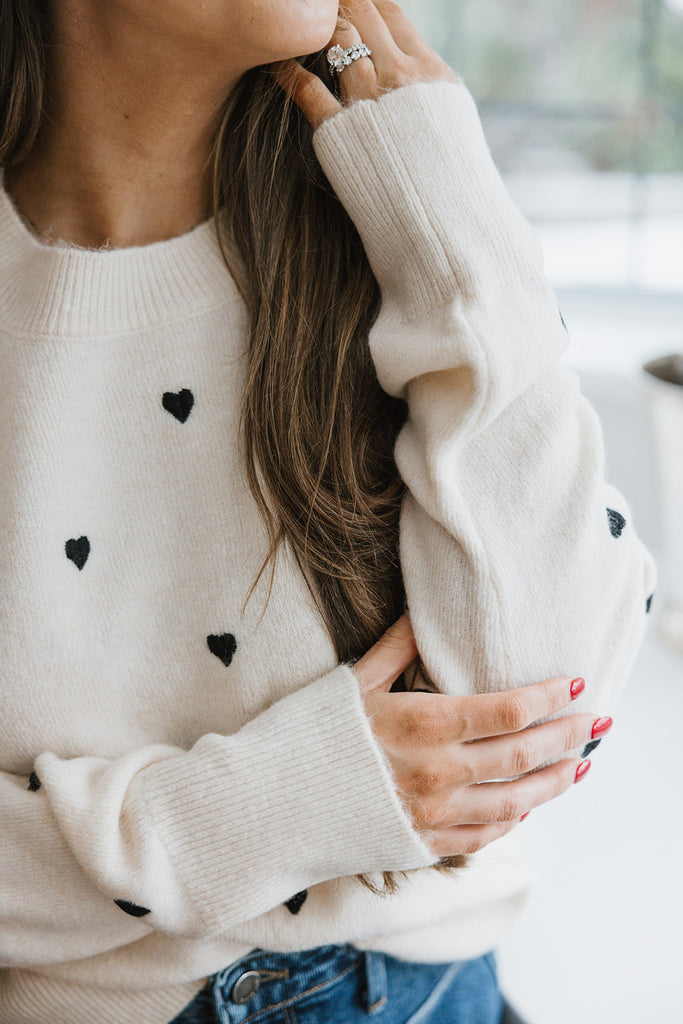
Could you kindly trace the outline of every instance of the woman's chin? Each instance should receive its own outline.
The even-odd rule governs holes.
[[[322,5],[318,3],[314,6],[318,9],[313,14],[308,7],[303,12],[296,34],[292,33],[291,52],[283,55],[278,58],[295,57],[318,52],[328,45],[336,29],[337,23],[338,9],[336,4],[332,5],[327,12],[319,10]]]

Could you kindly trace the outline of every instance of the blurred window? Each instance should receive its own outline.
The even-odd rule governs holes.
[[[543,246],[546,272],[554,287],[683,293],[683,0],[485,0],[402,0],[403,8],[433,46],[460,73],[477,102],[491,152],[512,196],[537,230]]]

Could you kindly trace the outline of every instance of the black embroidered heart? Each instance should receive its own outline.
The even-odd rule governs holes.
[[[125,913],[135,917],[142,917],[152,912],[148,909],[130,902],[122,900],[113,900]]]
[[[284,906],[289,910],[292,915],[297,915],[300,911],[308,896],[308,890],[303,890],[285,902]]]
[[[183,388],[180,392],[176,393],[170,392],[164,392],[162,399],[162,406],[183,424],[188,419],[194,403],[194,396],[190,390]]]
[[[613,537],[618,538],[620,537],[626,524],[626,520],[622,514],[608,507],[606,510],[608,518],[609,529]]]
[[[223,662],[227,668],[230,664],[237,647],[236,639],[233,634],[227,633],[220,635],[211,635],[207,636],[207,643],[211,652]]]
[[[584,759],[595,750],[602,741],[602,739],[597,739],[588,743],[584,748],[581,755]]]
[[[67,558],[74,562],[78,569],[81,570],[88,558],[90,550],[90,544],[87,536],[82,536],[77,539],[69,539],[65,544],[65,550]]]
[[[31,771],[29,779],[28,790],[34,792],[40,789],[42,784],[35,771]]]

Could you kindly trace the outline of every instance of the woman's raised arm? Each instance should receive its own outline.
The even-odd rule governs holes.
[[[653,559],[638,537],[627,501],[606,479],[602,430],[598,416],[580,391],[578,376],[559,362],[570,342],[555,296],[545,276],[540,241],[509,195],[490,154],[475,103],[464,83],[439,72],[439,58],[427,47],[395,3],[349,3],[351,22],[345,43],[362,37],[374,51],[341,73],[346,105],[334,111],[308,73],[294,73],[296,99],[319,125],[313,136],[316,152],[329,181],[355,223],[382,291],[382,307],[369,339],[379,383],[390,394],[407,400],[409,415],[396,441],[396,464],[408,488],[401,516],[401,562],[412,626],[426,672],[440,691],[453,695],[498,691],[561,675],[575,665],[588,683],[575,711],[607,715],[628,676],[643,636],[657,572]]]

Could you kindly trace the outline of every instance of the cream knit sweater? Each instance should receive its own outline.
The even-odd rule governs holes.
[[[351,666],[340,664],[289,548],[281,549],[271,599],[261,622],[268,573],[243,614],[243,601],[266,550],[266,537],[237,455],[237,423],[244,378],[248,315],[220,256],[211,221],[173,240],[138,248],[96,251],[48,245],[32,236],[3,190],[0,194],[0,563],[2,571],[0,669],[0,1020],[5,1024],[167,1024],[212,973],[255,947],[288,951],[343,941],[426,962],[470,958],[491,949],[519,912],[530,881],[517,830],[474,856],[466,870],[446,876],[427,867],[435,860],[410,823],[367,721]],[[570,710],[609,714],[642,640],[657,570],[636,533],[626,499],[605,480],[602,430],[573,373],[559,364],[569,342],[535,234],[511,200],[491,159],[473,98],[462,82],[415,84],[347,108],[316,130],[315,149],[334,189],[355,221],[382,289],[384,306],[369,340],[379,380],[388,393],[408,399],[410,414],[396,445],[397,465],[409,488],[401,519],[401,556],[410,613],[420,653],[433,680],[447,693],[491,692],[565,673],[585,676],[587,691]],[[349,875],[416,868],[393,898],[375,897]]]

